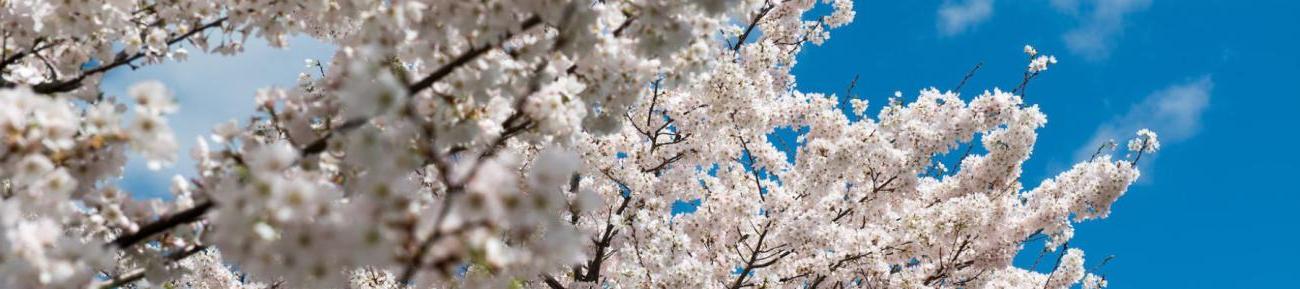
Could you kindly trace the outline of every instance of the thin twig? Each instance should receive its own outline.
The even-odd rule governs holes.
[[[983,62],[981,61],[969,71],[955,87],[953,90],[955,92],[960,92],[962,88],[975,74],[982,66]]]
[[[755,185],[757,189],[757,193],[760,198],[760,201],[765,201],[764,189],[757,173],[757,169],[755,166],[755,159],[753,153],[748,149],[747,143],[743,137],[737,136],[737,137],[741,144],[745,154],[749,157],[749,162],[747,165],[748,169],[752,176],[754,180]],[[740,161],[738,158],[737,160],[739,163]],[[745,164],[744,161],[740,163]]]

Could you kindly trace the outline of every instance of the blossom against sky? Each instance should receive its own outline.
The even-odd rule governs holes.
[[[1087,250],[1089,270],[1111,254],[1116,257],[1099,270],[1110,280],[1110,288],[1263,288],[1277,283],[1276,277],[1294,274],[1298,268],[1289,261],[1300,257],[1300,248],[1291,245],[1299,219],[1294,213],[1300,208],[1300,189],[1288,184],[1300,167],[1300,156],[1295,155],[1300,109],[1300,93],[1288,88],[1300,75],[1300,17],[1300,2],[1275,0],[1242,2],[1228,1],[1092,0],[987,1],[965,0],[923,4],[913,1],[876,1],[857,3],[857,21],[837,32],[824,46],[808,48],[795,68],[801,90],[843,94],[851,80],[860,75],[853,93],[880,104],[898,90],[907,95],[930,86],[951,90],[976,63],[984,64],[962,91],[966,97],[992,87],[1012,88],[1020,79],[1025,55],[1018,52],[1021,44],[1033,44],[1040,53],[1055,54],[1060,62],[1029,86],[1025,102],[1038,105],[1049,116],[1022,181],[1031,186],[1068,168],[1082,152],[1095,150],[1094,141],[1113,138],[1120,142],[1136,128],[1149,127],[1161,134],[1163,145],[1153,159],[1143,158],[1142,179],[1116,203],[1109,219],[1078,225],[1078,237],[1069,245]],[[987,18],[956,34],[945,30],[945,8],[991,1]],[[1037,247],[1029,246],[1016,262],[1029,267],[1037,256]],[[1054,253],[1042,259],[1039,270],[1046,270],[1056,260]]]
[[[254,112],[253,101],[258,89],[273,86],[285,88],[294,86],[299,73],[315,71],[304,66],[304,58],[327,59],[333,54],[333,47],[307,37],[299,37],[290,41],[288,50],[275,49],[268,46],[261,39],[252,39],[243,54],[224,56],[218,54],[192,53],[187,61],[144,66],[136,70],[114,71],[105,78],[103,89],[107,95],[125,96],[131,84],[147,80],[158,80],[168,85],[178,99],[179,112],[168,117],[180,148],[176,164],[153,173],[147,170],[145,161],[133,158],[128,164],[128,179],[123,181],[130,187],[141,188],[132,191],[147,197],[159,197],[170,196],[168,190],[173,174],[188,176],[194,175],[194,162],[188,155],[197,137],[209,135],[214,125],[231,120],[246,121],[246,117]]]
[[[1112,254],[1116,258],[1097,271],[1107,274],[1112,288],[1248,288],[1269,286],[1297,269],[1288,261],[1300,256],[1300,249],[1290,245],[1291,230],[1300,218],[1290,213],[1300,208],[1300,190],[1286,183],[1300,166],[1300,158],[1293,154],[1300,99],[1288,86],[1300,75],[1300,46],[1299,3],[1280,0],[1252,1],[1250,5],[1224,1],[1089,0],[1011,1],[957,0],[920,3],[913,1],[862,1],[856,4],[856,22],[836,31],[823,47],[809,47],[795,69],[802,91],[843,94],[850,81],[860,76],[852,94],[881,104],[897,90],[909,95],[928,87],[952,89],[976,63],[984,63],[962,91],[967,97],[991,87],[1011,88],[1018,82],[1025,60],[1018,47],[1031,43],[1042,52],[1057,55],[1061,62],[1029,86],[1026,102],[1039,105],[1049,117],[1023,180],[1028,186],[1066,169],[1099,140],[1114,138],[1121,142],[1138,127],[1150,127],[1160,132],[1165,143],[1156,158],[1144,159],[1143,180],[1118,202],[1109,220],[1080,224],[1078,237],[1070,245],[1089,251],[1088,269]],[[270,85],[290,86],[302,70],[303,58],[329,58],[329,47],[298,39],[287,52],[250,44],[248,53],[232,57],[192,54],[191,61],[111,73],[104,83],[109,94],[126,95],[126,88],[140,80],[159,79],[175,90],[182,110],[171,118],[184,153],[197,137],[219,122],[248,115],[256,89]],[[143,163],[132,165],[127,182],[136,192],[164,194],[171,174],[191,172],[191,162],[182,154],[179,164],[159,172],[145,172]],[[1017,263],[1031,265],[1037,255],[1031,246]]]

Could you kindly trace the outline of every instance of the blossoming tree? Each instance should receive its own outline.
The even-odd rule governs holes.
[[[90,1],[0,0],[0,288],[1056,288],[1105,286],[1105,279],[1084,270],[1082,251],[1068,247],[1073,223],[1108,216],[1110,206],[1138,176],[1137,160],[1159,148],[1155,134],[1144,130],[1127,145],[1127,157],[1112,157],[1113,144],[1061,174],[1029,189],[1019,177],[1046,116],[1022,98],[1026,85],[1056,61],[1026,46],[1031,62],[1013,91],[992,90],[967,98],[952,90],[926,89],[907,104],[898,95],[869,117],[867,100],[799,91],[790,71],[803,47],[826,42],[829,30],[849,23],[855,17],[850,0],[536,0]],[[178,109],[169,90],[158,82],[136,83],[125,96],[104,95],[98,87],[105,72],[185,59],[189,52],[239,54],[250,36],[282,47],[294,35],[315,37],[336,45],[337,53],[327,62],[310,61],[296,88],[258,91],[255,116],[217,126],[206,139],[175,140],[165,118]],[[115,186],[129,153],[158,168],[176,160],[179,141],[194,141],[197,175],[176,177],[169,200],[141,200]],[[1011,260],[1028,242],[1039,240],[1061,250],[1050,273],[1014,267]],[[793,144],[770,137],[783,129],[804,131]],[[678,214],[675,202],[700,200],[694,212]],[[830,6],[828,15],[814,16],[807,12],[819,5]]]

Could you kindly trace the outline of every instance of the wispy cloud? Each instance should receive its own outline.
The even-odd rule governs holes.
[[[1052,0],[1051,4],[1058,11],[1078,18],[1080,22],[1079,26],[1067,32],[1062,36],[1069,50],[1091,60],[1097,60],[1107,58],[1115,45],[1113,39],[1122,34],[1126,21],[1126,17],[1134,13],[1146,10],[1151,5],[1151,0]]]
[[[180,103],[180,112],[167,117],[181,147],[176,164],[158,171],[149,171],[141,160],[135,159],[128,163],[122,185],[138,197],[156,197],[166,195],[172,175],[194,176],[194,163],[188,154],[197,137],[207,135],[215,124],[236,118],[244,123],[253,110],[253,98],[257,89],[270,86],[289,87],[295,84],[299,72],[309,71],[304,67],[303,58],[329,59],[333,52],[333,47],[306,37],[293,38],[288,49],[269,48],[262,40],[249,40],[245,53],[229,56],[192,52],[189,60],[142,67],[137,70],[115,71],[105,76],[102,89],[107,95],[122,97],[126,95],[126,88],[137,82],[147,80],[159,80],[171,89]],[[194,52],[194,47],[185,47]]]
[[[938,16],[937,26],[941,34],[945,36],[954,36],[965,32],[971,29],[975,26],[989,19],[993,13],[993,0],[945,0],[937,12]]]
[[[1088,144],[1078,149],[1075,154],[1075,159],[1087,159],[1103,143],[1113,138],[1123,144],[1124,140],[1131,138],[1138,129],[1148,128],[1158,133],[1163,144],[1168,145],[1184,141],[1196,135],[1200,129],[1202,114],[1209,105],[1214,84],[1211,76],[1203,76],[1187,82],[1175,84],[1148,95],[1143,101],[1132,106],[1128,112],[1099,126]]]

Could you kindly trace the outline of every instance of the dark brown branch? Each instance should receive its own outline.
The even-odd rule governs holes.
[[[169,260],[175,262],[180,261],[191,256],[204,251],[210,247],[207,245],[199,245],[188,248],[184,251],[172,254],[173,255],[168,256]]]
[[[504,147],[509,139],[517,135],[534,126],[536,123],[529,119],[527,117],[522,111],[516,111],[503,123],[504,130],[500,136],[492,143],[482,155],[482,157],[489,157],[493,156],[503,147]]]
[[[1096,151],[1090,156],[1089,161],[1093,161],[1094,160],[1103,152],[1105,148],[1112,145],[1112,142],[1103,142],[1103,143],[1099,145]]]
[[[682,151],[669,158],[664,160],[659,164],[652,168],[642,169],[642,172],[647,173],[653,173],[657,174],[669,165],[678,161],[685,155],[685,151]]]
[[[615,37],[620,37],[626,30],[637,18],[636,16],[628,16],[626,20],[618,27],[611,33]]]
[[[633,243],[633,248],[637,261],[638,265],[643,268],[643,272],[646,279],[650,284],[654,284],[654,280],[644,260],[645,258],[642,252],[640,242],[640,238],[638,237],[636,227],[632,226],[631,229],[631,235]]]
[[[850,206],[846,208],[837,212],[836,217],[832,219],[832,223],[837,222],[844,217],[848,216],[852,214],[853,210]]]
[[[60,78],[59,72],[54,66],[49,59],[39,53],[34,53],[33,56],[37,57],[45,66],[48,71],[53,74],[53,78]]]
[[[455,196],[464,191],[464,184],[468,183],[476,177],[478,169],[485,161],[493,156],[512,137],[533,126],[533,122],[527,119],[522,111],[517,111],[504,121],[503,126],[505,130],[479,157],[470,169],[470,175],[460,182],[453,183],[448,176],[449,172],[444,165],[439,165],[444,183],[448,186],[447,193],[434,222],[435,228],[426,239],[419,244],[413,257],[407,263],[401,275],[399,283],[407,283],[414,277],[418,268],[422,266],[424,257],[428,254],[429,248],[443,236],[444,232],[437,228],[441,227],[442,222],[450,212],[450,208],[454,205]],[[430,159],[439,160],[440,156],[434,155]]]
[[[983,62],[980,62],[970,70],[968,72],[962,79],[955,87],[952,91],[956,92],[960,92],[962,88],[975,74],[982,66]]]
[[[826,275],[821,275],[823,276],[819,276],[807,287],[810,289],[815,289],[819,287],[826,279]]]
[[[674,123],[673,118],[668,118],[666,122],[654,131],[654,133],[646,135],[651,138],[651,144],[648,153],[652,153],[659,148],[668,145],[680,143],[686,140],[689,136],[689,134],[684,134],[677,132],[668,133],[662,132],[670,125]],[[671,140],[664,142],[659,142],[658,139],[660,135],[665,136],[670,136]]]
[[[629,125],[630,125],[639,133],[648,137],[650,137],[651,134],[647,132],[642,130],[636,123],[636,121],[632,118],[631,113],[629,110],[626,114],[625,112],[625,117],[627,120]]]
[[[653,82],[652,87],[652,99],[646,116],[645,125],[648,129],[651,125],[652,118],[654,114],[655,107],[660,94],[660,86],[662,79],[658,79]]]
[[[332,129],[323,136],[310,143],[301,149],[301,155],[304,157],[320,153],[327,149],[329,139],[335,135],[345,133],[353,129],[357,128],[366,123],[369,120],[365,118],[359,118],[346,121],[342,124]]]
[[[145,276],[145,269],[137,269],[128,273],[117,277],[110,280],[109,283],[102,285],[97,288],[101,289],[112,289],[121,287],[143,279]]]
[[[494,47],[490,45],[472,49],[464,53],[437,69],[429,75],[408,87],[408,93],[413,95],[429,87],[449,75],[457,69],[476,59]],[[334,135],[343,133],[356,128],[368,121],[368,117],[349,120],[301,149],[302,156],[310,156],[324,151],[328,146],[328,140]],[[533,16],[523,22],[521,30],[526,30],[540,24],[542,20],[537,16]],[[523,115],[517,112],[506,120],[508,125]],[[507,33],[502,40],[511,38],[514,33]],[[498,145],[494,144],[491,150],[495,150]],[[508,127],[506,133],[512,133]]]
[[[1022,81],[1010,92],[1013,94],[1020,93],[1023,97],[1024,92],[1027,88],[1027,86],[1032,79],[1036,78],[1039,74],[1039,72],[1025,72]]]
[[[952,169],[960,169],[962,164],[966,158],[967,159],[970,156],[975,145],[973,142],[967,144],[967,148],[964,152],[962,156],[957,160]]]
[[[1148,148],[1150,137],[1143,136],[1143,140],[1139,150],[1136,156],[1133,161],[1133,167],[1135,168],[1137,167],[1139,163],[1138,163],[1143,155],[1143,154]]]
[[[201,202],[193,207],[161,218],[153,222],[140,227],[136,232],[119,236],[110,242],[110,245],[123,249],[128,248],[157,234],[178,226],[191,223],[199,220],[204,214],[216,206],[211,200]]]
[[[859,203],[867,201],[871,197],[883,191],[887,191],[887,187],[895,180],[897,179],[897,176],[892,176],[884,182],[878,185],[873,186],[872,192],[868,195],[864,196],[858,201]]]
[[[940,246],[939,269],[924,280],[924,284],[928,286],[936,282],[942,281],[947,284],[947,279],[952,276],[954,272],[968,267],[974,264],[975,260],[969,260],[958,263],[957,261],[970,247],[972,237],[969,235],[965,235],[960,239],[962,240],[960,246],[957,245],[958,238],[954,238],[952,246],[959,246],[950,258],[944,258],[942,248]],[[969,278],[958,282],[970,282],[974,278]],[[960,231],[954,233],[959,235]]]
[[[845,265],[849,263],[871,255],[871,251],[866,253],[858,254],[846,256],[842,258],[830,267],[831,271],[833,272]]]
[[[108,281],[109,283],[99,286],[100,289],[109,289],[118,288],[133,283],[142,279],[145,277],[145,269],[137,269],[112,279]],[[201,252],[209,248],[208,246],[204,245],[202,246],[196,246],[168,257],[168,262],[178,262],[199,252]]]
[[[41,51],[53,47],[62,41],[51,41],[42,46],[38,45],[27,51],[21,51],[7,57],[0,61],[0,70],[18,61],[25,57],[29,54],[37,54]]]
[[[547,274],[542,275],[544,283],[550,288],[553,289],[565,289],[565,287],[557,280],[553,277]]]
[[[843,268],[850,263],[872,255],[875,252],[867,252],[865,253],[853,254],[845,256],[838,260],[834,263],[829,265],[830,272],[835,272],[840,269]],[[812,289],[816,288],[825,281],[828,276],[823,274],[820,274],[812,280],[806,288]],[[781,283],[792,281],[800,278],[809,276],[811,273],[806,273],[780,279]],[[883,249],[882,251],[893,249],[892,245]]]
[[[858,200],[858,203],[862,203],[872,199],[873,197],[877,196],[882,192],[893,191],[893,189],[888,187],[893,181],[897,179],[897,176],[892,176],[883,183],[875,184],[876,180],[875,176],[872,177],[873,183],[872,191],[868,193]],[[841,219],[854,213],[855,206],[849,205],[842,210],[837,212],[835,217],[832,220],[832,222],[837,222]]]
[[[507,32],[499,43],[470,49],[455,58],[450,62],[438,68],[429,75],[414,83],[408,86],[408,93],[413,95],[425,89],[430,87],[435,83],[449,75],[457,69],[469,63],[512,37],[515,32]],[[527,30],[542,23],[541,18],[535,15],[524,21],[521,25],[520,31]]]
[[[399,278],[399,283],[404,284],[408,283],[414,278],[418,268],[422,266],[424,258],[432,244],[442,237],[443,232],[440,228],[441,222],[450,212],[450,208],[454,203],[455,197],[454,193],[461,190],[451,191],[450,188],[443,202],[443,206],[439,209],[434,222],[435,225],[429,237],[419,244],[413,257],[408,261]]]
[[[1097,271],[1103,267],[1111,261],[1116,258],[1116,255],[1109,255],[1103,259],[1100,263],[1095,265],[1090,269],[1087,271]]]
[[[771,4],[770,0],[765,2],[763,6],[754,17],[751,21],[748,26],[744,31],[737,39],[732,48],[733,51],[738,51],[743,44],[753,31],[762,18],[772,10],[775,6]]]
[[[747,258],[742,256],[745,261],[745,265],[737,277],[728,288],[733,289],[737,289],[751,285],[744,282],[753,270],[759,269],[773,265],[781,259],[793,253],[793,250],[782,250],[784,245],[777,246],[769,249],[763,249],[766,237],[769,233],[773,222],[769,220],[762,228],[756,231],[759,235]],[[748,245],[743,243],[743,237],[740,245]],[[762,254],[769,254],[763,257]]]
[[[852,92],[856,86],[858,81],[859,81],[860,74],[855,74],[855,76],[851,81],[846,90],[846,93],[844,97],[849,98],[856,98],[852,96]]]
[[[570,179],[569,186],[569,194],[576,197],[579,193],[580,189],[580,184],[581,176],[577,173],[573,173]],[[571,217],[570,220],[570,224],[576,225],[579,220],[581,213],[575,199],[574,203],[569,204]]]
[[[1069,248],[1069,243],[1064,243],[1052,272],[1050,272],[1048,276],[1043,285],[1043,289],[1046,289],[1049,285],[1054,275],[1059,269],[1061,263]]]
[[[146,51],[141,51],[129,56],[124,52],[118,52],[116,59],[112,62],[83,72],[79,75],[71,79],[59,81],[53,81],[39,84],[33,87],[33,91],[44,94],[67,92],[78,88],[83,80],[90,76],[106,72],[113,69],[124,65],[128,65],[133,61],[137,60],[146,56]],[[223,17],[193,29],[186,33],[168,40],[166,45],[172,45],[207,30],[208,29],[221,26],[229,17]]]
[[[965,288],[971,282],[977,280],[986,273],[988,272],[988,269],[981,269],[976,275],[954,282],[951,284]]]
[[[618,207],[607,216],[606,222],[606,226],[599,239],[593,239],[593,245],[595,245],[595,255],[585,264],[587,271],[584,275],[582,266],[574,266],[573,271],[574,279],[578,281],[593,282],[599,280],[602,261],[612,255],[604,252],[612,243],[612,238],[619,232],[613,229],[612,216],[616,214],[621,215],[625,212],[631,200],[631,195],[624,195],[622,200]],[[609,169],[601,170],[606,177],[618,184],[620,188],[626,187],[625,183],[615,177],[611,174]]]
[[[42,40],[38,40],[34,43],[32,48],[26,51],[20,51],[12,55],[5,56],[1,62],[0,60],[0,70],[18,61],[30,54],[37,54],[41,51],[52,47],[60,43],[60,40],[51,41],[42,46]],[[7,43],[7,36],[6,41]]]
[[[612,215],[622,215],[627,207],[631,199],[631,196],[625,196],[616,210],[609,215],[606,220],[606,225],[599,239],[594,239],[593,242],[595,246],[595,253],[591,259],[587,262],[586,269],[586,274],[579,275],[575,275],[575,279],[579,281],[592,282],[597,282],[600,278],[603,261],[609,258],[613,253],[605,253],[611,245],[614,237],[618,234],[619,230],[614,228],[614,224],[612,221]]]
[[[496,154],[499,149],[505,146],[509,139],[535,126],[535,122],[528,118],[523,109],[523,105],[527,97],[521,97],[514,103],[515,111],[501,125],[504,129],[503,133],[484,150],[469,168],[469,175],[458,182],[453,182],[450,176],[449,166],[438,152],[431,150],[428,161],[436,165],[441,173],[441,179],[447,187],[443,205],[434,220],[434,229],[427,238],[419,244],[413,257],[407,263],[400,276],[399,283],[408,283],[424,264],[423,260],[433,243],[441,239],[444,232],[438,229],[454,204],[455,196],[464,192],[465,184],[471,183],[477,176],[480,168],[486,161]],[[536,67],[537,72],[530,84],[530,92],[522,95],[531,95],[540,89],[538,77],[542,68],[546,65],[545,60]],[[533,16],[528,22],[532,22]],[[452,260],[441,260],[450,262]]]
[[[757,169],[755,166],[755,159],[753,153],[749,149],[746,142],[743,137],[737,136],[737,137],[741,144],[745,154],[749,157],[749,163],[746,165],[750,173],[754,180],[754,183],[757,189],[757,193],[760,198],[760,201],[765,201],[765,197],[763,193],[764,189],[757,173]],[[737,160],[739,163],[740,161],[738,158]],[[740,163],[745,164],[744,161]]]

